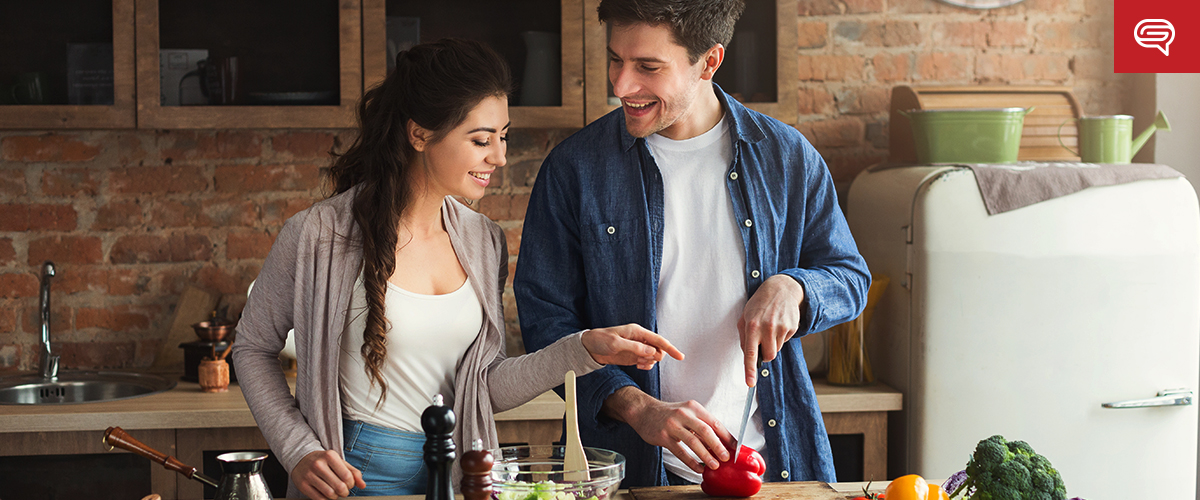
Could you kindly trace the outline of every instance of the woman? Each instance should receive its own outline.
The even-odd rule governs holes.
[[[452,198],[481,199],[495,169],[505,164],[510,78],[506,64],[490,49],[478,42],[450,39],[416,46],[398,56],[395,70],[359,103],[360,136],[330,169],[335,194],[289,219],[276,239],[246,305],[238,330],[235,357],[242,389],[263,435],[292,477],[288,495],[327,498],[354,495],[422,494],[426,482],[421,448],[425,440],[418,419],[435,394],[444,394],[458,418],[454,436],[457,447],[480,438],[488,448],[498,446],[492,413],[512,408],[561,383],[567,369],[583,375],[606,364],[636,365],[647,370],[665,354],[683,357],[667,340],[635,325],[591,330],[569,336],[539,352],[515,358],[504,357],[504,321],[501,294],[507,278],[508,256],[504,234],[496,224]],[[277,357],[293,327],[298,365],[294,399],[280,368]]]

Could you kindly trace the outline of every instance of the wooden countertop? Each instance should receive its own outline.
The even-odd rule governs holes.
[[[62,405],[0,405],[0,433],[104,430],[111,425],[127,429],[161,429],[257,427],[245,402],[239,385],[234,382],[226,393],[202,393],[197,383],[180,381],[172,391],[120,401]],[[900,393],[882,384],[854,387],[831,386],[823,380],[814,380],[818,403],[824,413],[900,410],[903,401]],[[528,420],[555,420],[563,418],[563,401],[550,390],[522,406],[497,414],[497,421]]]
[[[846,482],[844,483],[830,483],[829,486],[837,492],[849,499],[862,495],[863,489],[869,484],[866,482]],[[379,500],[424,500],[424,495],[409,495],[405,496],[389,496],[373,497]],[[875,481],[870,483],[869,492],[882,493],[886,488],[890,481]],[[634,500],[634,498],[627,489],[620,489],[610,500]],[[463,498],[461,494],[457,494],[455,499],[460,500]],[[942,484],[945,480],[935,480],[937,484]]]

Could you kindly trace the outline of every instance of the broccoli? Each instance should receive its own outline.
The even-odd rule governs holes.
[[[999,434],[980,441],[965,467],[966,479],[953,490],[951,497],[957,497],[961,493],[972,500],[1066,500],[1066,489],[1061,477],[1046,458],[1036,453],[1030,445],[1023,441],[1007,441]]]

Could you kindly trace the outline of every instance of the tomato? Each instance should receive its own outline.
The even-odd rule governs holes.
[[[765,462],[757,452],[750,448],[741,446],[735,460],[720,463],[719,469],[705,468],[701,485],[702,491],[711,496],[746,497],[754,495],[760,490],[762,483],[761,475],[766,472]]]
[[[940,485],[930,483],[929,485],[929,491],[928,495],[927,500],[949,500],[948,494],[942,489]]]
[[[929,495],[930,491],[929,484],[919,475],[912,474],[893,479],[884,492],[889,500],[929,500]]]

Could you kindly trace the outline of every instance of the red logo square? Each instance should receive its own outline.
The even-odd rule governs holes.
[[[1200,73],[1200,4],[1195,0],[1115,0],[1114,11],[1114,71],[1119,73]]]

